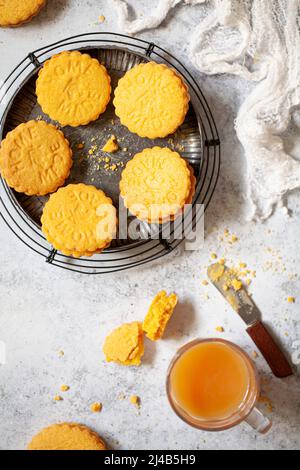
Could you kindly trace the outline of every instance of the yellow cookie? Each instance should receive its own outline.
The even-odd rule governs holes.
[[[95,450],[99,451],[107,449],[105,444],[98,434],[87,427],[83,425],[75,423],[61,423],[59,424],[55,424],[43,429],[36,435],[32,439],[27,448],[27,450],[35,451],[40,450],[44,451],[49,450]]]
[[[0,26],[18,26],[26,22],[31,20],[40,10],[46,2],[46,0],[0,0]]]
[[[86,257],[90,257],[96,254],[98,254],[102,253],[102,251],[110,245],[110,242],[108,242],[103,248],[95,251],[84,251],[86,252],[73,251],[65,249],[60,249],[61,253],[67,256],[71,256],[75,258]]]
[[[97,59],[92,58],[87,54],[82,54],[77,51],[69,52],[65,51],[57,55],[46,61],[43,67],[40,71],[36,84],[36,91],[38,102],[41,106],[43,111],[63,126],[69,125],[74,126],[85,125],[95,120],[105,111],[110,99],[111,87],[110,83],[111,81],[106,69]]]
[[[187,87],[183,81],[174,71],[163,64],[158,64],[154,62],[150,62],[145,64],[140,64],[134,67],[130,70],[121,78],[115,91],[114,105],[116,109],[116,114],[120,119],[121,123],[127,127],[130,131],[137,134],[142,137],[154,138],[163,137],[175,132],[178,127],[182,124],[188,111],[189,95]]]
[[[135,155],[132,160],[128,162],[122,173],[120,184],[120,191],[121,195],[124,199],[124,203],[131,213],[141,220],[147,220],[153,223],[163,221],[166,217],[177,215],[184,205],[190,194],[191,188],[191,173],[185,160],[177,153],[167,148],[153,147]]]
[[[6,138],[2,141],[0,149],[0,170],[3,177],[9,186],[20,192],[30,195],[44,195],[56,191],[58,187],[62,186],[64,182],[69,175],[72,164],[72,151],[62,132],[52,125],[42,121],[34,121],[32,120],[17,127],[12,131],[7,134]]]
[[[43,233],[54,248],[68,255],[85,256],[88,252],[92,255],[93,253],[103,249],[108,245],[115,236],[117,220],[116,217],[116,210],[112,204],[111,199],[106,196],[103,191],[91,186],[80,183],[81,184],[71,184],[63,188],[60,188],[56,193],[51,195],[44,208],[41,220]]]
[[[178,300],[176,294],[173,293],[168,297],[165,291],[160,291],[156,296],[151,304],[151,305],[143,323],[143,329],[145,332],[147,337],[152,340],[155,341],[161,338],[165,330],[167,324],[172,315]]]
[[[124,324],[112,331],[106,338],[103,349],[107,362],[115,362],[124,365],[140,365],[142,357],[144,353],[143,334],[142,326],[140,322],[134,322],[130,323]]]
[[[189,169],[190,173],[191,183],[191,187],[190,192],[186,201],[185,200],[185,205],[188,204],[192,204],[193,198],[195,194],[196,186],[197,181],[195,176],[194,175],[194,171],[191,165],[187,162],[187,165]],[[170,221],[174,221],[179,215],[181,215],[184,209],[184,205],[176,214],[162,218],[161,218],[160,222],[162,223]],[[147,221],[151,224],[151,219]]]

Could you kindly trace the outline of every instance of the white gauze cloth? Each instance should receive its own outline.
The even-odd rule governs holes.
[[[191,5],[206,3],[211,7],[207,16],[196,28],[190,40],[190,60],[202,72],[209,74],[229,73],[257,83],[253,90],[243,103],[238,113],[235,126],[238,137],[244,148],[247,162],[248,199],[251,203],[251,219],[262,220],[268,218],[273,212],[276,206],[282,205],[284,196],[300,187],[300,154],[299,150],[291,156],[285,148],[283,133],[287,130],[294,113],[294,125],[299,126],[299,114],[296,109],[300,103],[300,0],[159,0],[149,15],[138,19],[130,20],[127,2],[123,0],[113,0],[113,4],[117,10],[121,27],[129,34],[134,34],[143,30],[159,26],[171,9],[181,2]]]

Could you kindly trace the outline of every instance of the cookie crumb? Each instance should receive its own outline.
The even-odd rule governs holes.
[[[109,152],[107,153],[112,153],[116,152],[119,148],[115,135],[111,135],[111,136],[102,148],[102,151]]]
[[[95,413],[97,413],[101,412],[103,406],[102,403],[96,402],[90,405],[90,410]]]
[[[83,149],[84,147],[84,143],[78,143],[76,146],[77,149]]]
[[[211,253],[211,258],[213,259],[217,259],[217,254],[215,253]]]
[[[252,355],[253,359],[259,358],[257,357],[259,356],[258,353],[255,351],[253,351]]]
[[[69,390],[71,388],[67,385],[63,384],[62,386],[61,384],[60,390],[63,392],[65,392]]]
[[[291,296],[288,296],[287,299],[288,303],[295,303],[295,297]]]
[[[202,280],[202,285],[207,286],[209,284],[207,280]]]
[[[60,395],[56,395],[55,397],[54,395],[54,399],[53,397],[54,401],[55,401],[59,402],[57,401],[63,401],[63,399]]]
[[[247,267],[247,264],[243,262],[240,262],[239,265],[240,268],[242,269]]]
[[[224,329],[225,328],[221,326],[217,326],[215,329],[216,331],[221,333],[225,331]]]
[[[63,352],[65,351],[61,350],[58,352],[58,356],[61,357],[63,357],[65,353]]]
[[[242,283],[241,281],[237,279],[233,279],[231,282],[231,284],[235,291],[239,291],[242,287]]]
[[[138,396],[134,395],[133,394],[130,398],[130,401],[131,403],[139,408],[140,406],[140,398]]]
[[[103,23],[105,20],[106,19],[104,15],[100,15],[98,19],[100,23]]]

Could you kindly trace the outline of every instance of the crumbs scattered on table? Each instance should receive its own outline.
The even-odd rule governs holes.
[[[216,331],[221,333],[225,331],[224,329],[225,328],[221,326],[217,326],[215,329]]]
[[[98,402],[97,402],[90,404],[90,409],[92,412],[97,413],[101,412],[103,407],[102,403]]]
[[[239,291],[242,287],[242,285],[243,285],[241,281],[235,278],[231,282],[231,284],[235,291]]]
[[[63,398],[59,395],[55,395],[57,396],[54,396],[53,400],[57,402],[62,401],[63,401]]]
[[[133,395],[131,396],[130,397],[130,402],[137,407],[140,408],[140,399],[137,395]]]

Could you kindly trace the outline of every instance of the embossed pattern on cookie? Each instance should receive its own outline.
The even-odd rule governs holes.
[[[86,125],[90,122],[95,120],[105,111],[110,99],[111,87],[110,83],[111,81],[106,69],[97,59],[92,58],[87,54],[82,54],[77,51],[64,51],[45,62],[44,67],[40,70],[36,85],[36,91],[38,102],[41,106],[43,111],[63,126],[69,125],[72,126]]]
[[[18,26],[22,24],[31,20],[34,16],[38,14],[40,10],[45,4],[47,0],[0,0],[0,26]]]
[[[2,141],[0,149],[0,170],[3,177],[9,186],[20,192],[30,195],[45,195],[55,191],[61,186],[69,175],[72,164],[72,151],[68,142],[61,131],[54,126],[43,121],[32,121],[21,124],[12,131],[7,134],[6,138]]]
[[[106,450],[106,445],[99,435],[86,426],[75,423],[58,423],[60,424],[55,424],[43,429],[36,435],[32,439],[27,448],[29,450],[35,451],[38,450],[98,450],[96,451]]]
[[[107,247],[115,235],[117,222],[116,215],[116,210],[112,204],[111,199],[106,196],[103,191],[91,186],[80,183],[81,184],[71,184],[58,190],[55,194],[51,195],[49,200],[44,207],[42,218],[42,230],[50,244],[52,244],[54,248],[66,254],[78,257],[83,256],[88,256],[100,251]]]
[[[140,153],[135,155],[133,159],[128,162],[122,174],[120,184],[120,192],[126,206],[132,214],[142,220],[147,220],[150,222],[161,222],[167,217],[177,215],[187,201],[191,191],[191,174],[186,162],[178,153],[173,151],[168,148],[154,147],[149,149],[145,149]]]
[[[121,78],[115,91],[114,105],[116,109],[116,114],[120,119],[122,124],[126,126],[130,131],[137,134],[142,137],[154,138],[163,137],[175,132],[178,127],[182,124],[188,111],[189,95],[187,87],[183,81],[174,71],[163,64],[158,64],[154,62],[150,62],[137,65],[130,70]]]

